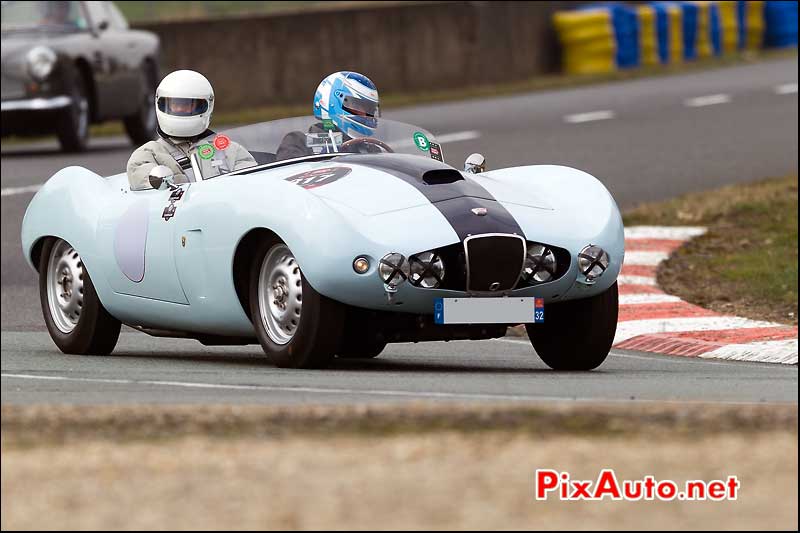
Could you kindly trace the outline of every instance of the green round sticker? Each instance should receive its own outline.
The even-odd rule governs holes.
[[[420,150],[424,151],[428,151],[430,144],[425,134],[421,132],[415,132],[413,135],[413,139],[415,144]]]
[[[210,144],[206,143],[198,147],[198,152],[199,156],[203,159],[210,159],[214,156],[215,151],[214,147]]]

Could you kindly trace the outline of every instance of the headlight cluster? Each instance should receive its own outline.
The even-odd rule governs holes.
[[[391,253],[384,256],[380,261],[378,271],[380,276],[384,283],[390,286],[396,286],[406,281],[409,275],[409,266],[407,260],[402,254],[396,253]]]
[[[425,288],[436,288],[441,284],[444,273],[444,266],[443,262],[439,256],[433,252],[428,251],[413,256],[409,259],[410,267],[410,273],[409,280],[413,285]]]
[[[609,255],[600,247],[596,245],[588,245],[582,249],[578,256],[578,262],[581,273],[586,277],[586,281],[592,282],[602,275],[608,267],[609,263]]]
[[[34,79],[38,81],[43,81],[49,76],[52,71],[57,59],[55,52],[51,49],[45,46],[38,46],[31,49],[27,54],[26,59],[29,72]]]
[[[523,268],[522,276],[525,281],[530,284],[535,284],[547,282],[555,278],[557,270],[557,261],[554,253],[550,248],[545,245],[537,243],[528,243],[527,252]]]
[[[384,256],[380,261],[378,271],[381,278],[386,285],[395,287],[408,280],[412,285],[423,288],[436,288],[440,286],[445,273],[445,268],[442,260],[435,252],[429,251],[414,255],[406,259],[401,253],[391,253]]]

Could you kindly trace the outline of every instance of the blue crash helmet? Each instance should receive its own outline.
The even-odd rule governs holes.
[[[378,92],[373,82],[362,74],[346,71],[342,71],[330,75],[321,82],[316,91],[313,102],[314,116],[321,120],[331,120],[340,131],[351,137],[372,136],[377,126],[377,119],[380,115]]]

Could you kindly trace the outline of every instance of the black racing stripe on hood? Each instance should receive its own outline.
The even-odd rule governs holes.
[[[437,170],[457,171],[450,166],[432,159],[402,154],[390,154],[370,155],[366,154],[338,157],[335,162],[372,168],[391,174],[416,188],[441,212],[462,241],[468,236],[489,233],[504,233],[515,234],[525,237],[524,232],[512,215],[481,185],[463,174],[459,173],[461,178],[449,183],[428,184],[423,178],[426,172]],[[486,208],[486,216],[477,216],[472,210],[476,208]]]

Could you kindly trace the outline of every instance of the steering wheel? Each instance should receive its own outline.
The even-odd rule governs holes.
[[[360,137],[351,139],[343,143],[340,147],[340,151],[351,152],[353,147],[359,148],[363,145],[367,148],[367,153],[369,153],[369,146],[376,146],[385,152],[390,153],[394,153],[394,150],[384,142],[378,139],[371,137]],[[355,151],[356,154],[361,152]]]

